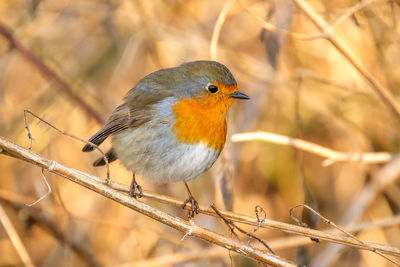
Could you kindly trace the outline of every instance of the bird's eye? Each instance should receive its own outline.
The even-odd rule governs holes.
[[[218,87],[214,85],[209,85],[207,88],[209,92],[214,94],[215,93],[218,91]]]

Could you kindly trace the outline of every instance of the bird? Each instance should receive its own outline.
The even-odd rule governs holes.
[[[129,195],[136,198],[143,196],[142,188],[136,181],[136,175],[157,183],[166,183],[182,181],[187,189],[188,197],[182,205],[184,209],[189,202],[191,206],[188,216],[193,217],[199,213],[199,206],[197,201],[193,196],[187,183],[204,173],[212,166],[219,156],[225,144],[227,132],[227,113],[233,103],[237,99],[250,99],[247,95],[238,91],[238,85],[230,70],[224,65],[215,61],[200,60],[184,63],[176,67],[161,69],[149,74],[140,80],[125,96],[122,104],[116,108],[106,122],[88,141],[98,146],[106,139],[112,137],[111,149],[105,154],[109,162],[119,160],[128,170],[132,171],[132,181],[130,186]],[[102,156],[94,162],[93,166],[102,166],[106,164]],[[81,150],[85,152],[93,151],[95,147],[87,143]]]

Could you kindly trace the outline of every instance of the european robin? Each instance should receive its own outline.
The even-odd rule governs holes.
[[[219,156],[225,143],[227,130],[226,115],[228,110],[235,99],[249,99],[248,96],[238,91],[236,80],[226,66],[214,61],[196,61],[186,63],[174,68],[162,69],[145,76],[128,92],[124,99],[124,103],[116,108],[102,128],[88,140],[98,146],[107,138],[112,136],[112,148],[105,154],[109,162],[119,159],[125,167],[133,172],[133,177],[130,188],[130,195],[142,197],[142,187],[136,183],[135,173],[154,182],[165,183],[179,181],[183,181],[190,197],[184,202],[183,209],[189,201],[191,205],[190,217],[199,212],[198,204],[191,193],[187,182],[197,177],[209,169]],[[106,165],[104,159],[100,158],[92,164],[96,166]],[[88,144],[83,147],[83,152],[91,151],[95,148]]]

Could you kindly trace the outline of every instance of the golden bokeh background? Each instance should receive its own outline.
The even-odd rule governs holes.
[[[257,19],[244,8],[243,3],[266,21],[282,29],[311,36],[321,33],[300,8],[288,0],[247,0],[233,1],[223,22],[216,48],[216,59],[227,66],[237,79],[240,90],[250,96],[252,100],[236,102],[229,115],[229,137],[238,132],[265,131],[299,138],[342,152],[399,152],[400,119],[376,93],[371,85],[324,36],[305,40],[296,36],[265,30]],[[187,61],[211,58],[211,39],[226,1],[174,0],[137,1],[131,0],[66,1],[56,0],[2,0],[0,4],[0,23],[7,26],[17,40],[68,84],[75,96],[90,106],[99,117],[106,119],[128,91],[143,76],[161,68],[173,67]],[[0,156],[0,202],[20,236],[35,265],[44,266],[85,266],[98,264],[108,266],[162,266],[169,265],[168,261],[193,252],[204,251],[202,259],[181,260],[180,266],[258,266],[256,262],[227,252],[212,256],[213,245],[191,237],[181,241],[183,234],[60,177],[44,172],[54,192],[32,208],[21,205],[35,200],[46,192],[40,168],[6,156]],[[340,225],[387,220],[392,223],[386,227],[373,227],[357,232],[359,239],[400,247],[400,232],[395,220],[400,208],[399,172],[384,188],[373,185],[385,169],[396,168],[393,163],[365,164],[358,162],[336,162],[327,166],[323,165],[325,158],[283,145],[255,141],[242,143],[228,142],[224,154],[209,172],[189,184],[201,205],[216,203],[218,207],[253,216],[255,205],[263,206],[268,219],[294,223],[289,214],[290,207],[303,203],[311,205],[327,218]],[[24,125],[23,109],[28,109],[68,133],[88,139],[101,125],[54,83],[45,78],[42,72],[5,38],[0,35],[0,135],[26,148],[30,145]],[[372,74],[399,101],[400,65],[399,1],[371,1],[352,13],[350,8],[360,2],[343,0],[323,1],[307,1],[318,15],[334,26],[334,32]],[[64,165],[105,178],[105,168],[94,168],[91,164],[100,154],[81,152],[82,143],[60,134],[28,115],[29,126],[35,140],[33,150]],[[389,262],[374,253],[322,242],[303,246],[289,246],[274,251],[280,256],[311,266],[390,266]],[[0,226],[0,266],[21,266],[21,261],[6,232]],[[156,185],[139,178],[141,186],[148,190],[185,199],[186,193],[183,184]],[[229,231],[220,220],[199,214],[195,219],[197,224],[230,236]],[[118,163],[112,163],[111,178],[128,185],[132,175]],[[281,232],[263,229],[255,234],[266,241],[289,236]],[[144,201],[175,216],[186,217],[180,209],[145,200]],[[304,220],[313,227],[323,230],[329,226],[305,213]],[[371,188],[372,197],[365,202],[365,192]],[[296,214],[299,218],[303,215],[299,209]],[[106,150],[110,141],[101,146]],[[337,19],[348,12],[342,21]]]

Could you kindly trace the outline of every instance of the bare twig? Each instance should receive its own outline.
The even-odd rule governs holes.
[[[391,161],[372,174],[372,179],[367,183],[365,185],[359,193],[354,197],[353,201],[349,204],[347,210],[343,213],[341,224],[343,225],[347,225],[356,221],[373,202],[380,193],[386,188],[391,185],[395,184],[400,178],[400,156]]]
[[[364,8],[376,0],[365,0],[356,4],[350,8],[344,13],[334,20],[331,24],[324,28],[322,33],[318,34],[310,35],[306,34],[296,33],[280,28],[270,23],[266,22],[263,18],[258,15],[242,0],[238,3],[245,9],[247,13],[255,19],[265,29],[269,31],[288,35],[294,39],[305,41],[309,41],[318,39],[322,38],[326,38],[332,33],[334,28],[343,22],[343,21],[356,12]]]
[[[250,243],[252,238],[256,231],[258,231],[261,227],[263,222],[265,221],[266,217],[266,213],[264,209],[260,206],[258,204],[255,208],[255,212],[258,223],[258,224],[254,229],[250,235],[248,240],[248,244]],[[261,219],[260,217],[260,213],[263,213],[263,217]]]
[[[32,147],[34,141],[35,142],[36,141],[32,134],[31,133],[30,129],[28,125],[26,114],[26,112],[28,111],[24,110],[24,120],[25,128],[27,132],[28,138],[30,140],[29,151]]]
[[[353,15],[358,11],[364,8],[370,4],[378,0],[365,0],[358,3],[347,9],[346,8],[346,12],[341,15],[333,21],[330,26],[332,28],[342,23],[344,20]]]
[[[103,195],[148,216],[154,216],[153,218],[167,224],[178,228],[183,231],[190,231],[191,225],[187,222],[170,216],[131,198],[117,191],[129,192],[129,186],[118,183],[112,180],[109,185],[104,184],[104,180],[95,176],[72,169],[66,167],[60,164],[56,163],[52,172],[71,180],[91,189],[95,190]],[[356,242],[351,238],[328,233],[271,220],[265,219],[261,227],[285,232],[287,233],[316,238],[330,242],[368,250],[370,249]],[[0,149],[4,149],[2,153],[31,163],[47,169],[51,167],[54,161],[43,157],[33,152],[19,146],[7,140],[0,136]],[[259,224],[257,218],[225,211],[220,211],[223,216],[233,221],[255,226]],[[142,196],[181,208],[183,201],[167,196],[157,194],[144,190]],[[395,247],[369,242],[365,242],[370,246],[386,254],[400,257],[400,249]],[[193,234],[202,238],[208,238],[208,235],[215,236],[202,228],[195,226],[193,229]],[[210,208],[200,206],[200,213],[217,216],[215,212]],[[237,248],[237,243],[229,243],[234,241],[224,239],[228,247],[233,250]],[[186,209],[191,209],[190,205],[187,205]],[[225,242],[221,245],[225,246]],[[248,247],[246,249],[243,253],[247,251]]]
[[[313,22],[322,32],[331,32],[326,37],[326,38],[358,71],[365,79],[369,81],[375,91],[379,96],[383,102],[391,109],[398,119],[400,119],[400,106],[391,93],[373,76],[355,55],[348,45],[339,38],[333,31],[330,25],[320,16],[314,11],[310,5],[303,0],[294,0],[298,6]]]
[[[53,84],[61,91],[64,93],[75,103],[90,117],[95,119],[99,124],[103,124],[105,122],[100,115],[93,109],[81,98],[74,93],[72,89],[67,82],[66,82],[51,69],[40,59],[31,51],[24,46],[23,46],[21,42],[15,38],[11,30],[4,24],[0,20],[0,33],[4,38],[8,40],[9,44],[18,51],[27,62],[32,66],[46,79]]]
[[[352,238],[359,243],[368,247],[375,253],[379,255],[397,266],[400,266],[400,264],[396,262],[387,256],[376,250],[372,248],[367,244],[363,241],[359,239],[354,235],[335,224],[334,222],[328,219],[323,216],[318,212],[309,206],[305,204],[301,204],[295,206],[290,209],[290,214],[292,217],[292,213],[295,209],[299,207],[303,207],[307,209],[322,219],[324,222],[338,230],[348,236]]]
[[[53,173],[68,179],[100,194],[149,217],[185,233],[189,235],[195,236],[238,253],[245,256],[261,262],[269,264],[273,266],[295,266],[294,263],[262,250],[253,248],[207,229],[198,226],[194,223],[190,223],[180,218],[174,217],[160,210],[154,208],[150,206],[116,190],[105,184],[103,179],[66,167],[52,160],[43,157],[33,152],[16,145],[0,137],[0,146],[4,151],[2,152],[31,163],[48,170]],[[53,166],[52,170],[49,169]]]
[[[285,34],[295,39],[306,41],[314,40],[319,39],[324,37],[324,35],[320,34],[310,35],[291,32],[287,30],[279,28],[272,24],[267,22],[261,17],[254,12],[247,4],[245,4],[243,0],[239,1],[240,4],[246,11],[251,16],[265,29],[269,31]]]
[[[348,206],[347,210],[343,214],[340,220],[340,224],[346,226],[355,222],[365,211],[373,202],[376,198],[385,188],[399,180],[400,176],[400,157],[397,157],[379,169],[379,170],[372,174],[372,178],[353,199],[353,200]],[[328,262],[332,261],[332,258],[336,257],[341,247],[331,245],[326,247],[320,255],[313,260],[317,262],[321,260]]]
[[[350,225],[345,227],[346,231],[354,233],[362,231],[366,231],[379,228],[385,228],[400,225],[400,215],[384,218],[371,222],[362,222]],[[105,225],[127,229],[131,229],[137,227],[133,224],[129,223],[128,224],[124,223],[108,222],[103,219],[99,219],[73,214],[67,210],[58,208],[58,207],[46,206],[46,211],[59,216],[66,212],[72,219],[81,220],[92,223],[97,224]],[[268,240],[269,246],[275,250],[278,250],[313,244],[308,237],[300,236],[287,236],[285,237],[272,239]],[[9,191],[0,189],[0,198],[6,201],[23,205],[35,201],[30,197],[25,196]],[[156,228],[147,230],[157,233],[161,238],[165,238],[166,234],[165,232],[160,232]],[[323,232],[334,234],[338,233],[337,229],[328,229]],[[266,228],[266,225],[271,223],[267,221],[265,225],[261,224],[260,228]],[[246,223],[240,220],[232,219],[236,222],[241,223]],[[40,205],[36,205],[35,209],[41,209]],[[166,239],[173,243],[175,241],[171,239]],[[220,211],[221,213],[225,213],[225,211]]]
[[[278,249],[290,248],[300,245],[308,245],[312,244],[309,237],[317,237],[320,239],[350,246],[357,247],[351,241],[332,235],[338,232],[334,229],[320,231],[309,229],[271,220],[265,219],[259,228],[264,228],[281,231],[292,234],[301,235],[275,239],[268,242],[271,248]],[[400,224],[400,215],[382,219],[377,221],[360,223],[347,226],[345,229],[350,232],[357,232],[370,229],[391,227]],[[257,219],[246,215],[242,215],[221,210],[220,213],[234,222],[257,226]],[[180,208],[183,202],[174,198],[153,193],[144,190],[144,197],[165,203]],[[28,203],[33,201],[32,199],[18,194],[0,189],[0,199],[15,202],[22,204]],[[116,226],[131,229],[134,226],[128,225],[116,225],[113,223],[107,223],[94,219],[70,214],[73,218],[90,222]],[[400,250],[386,246],[380,246],[376,244],[366,242],[371,246],[377,249],[389,252],[386,254],[396,255],[400,257]],[[200,206],[200,213],[218,217],[212,209]],[[114,183],[110,185],[120,191],[129,192],[128,186]],[[61,210],[55,207],[53,208],[46,207],[47,211],[54,213],[60,214]]]
[[[237,239],[240,240],[238,236],[234,231],[234,229],[236,229],[243,234],[247,235],[249,238],[248,243],[247,241],[248,246],[250,242],[252,238],[253,238],[259,242],[273,254],[275,254],[275,253],[268,245],[264,240],[255,236],[254,235],[255,231],[254,231],[251,233],[246,232],[246,231],[239,227],[231,220],[225,218],[218,210],[215,206],[214,203],[211,207],[216,213],[225,223],[228,227],[231,233],[234,234]]]
[[[34,266],[30,257],[26,249],[19,236],[12,223],[8,217],[2,205],[0,203],[0,221],[9,237],[11,241],[22,261],[25,266],[30,266],[28,267]]]
[[[30,207],[26,207],[25,203],[32,202],[35,200],[31,197],[25,196],[14,192],[0,189],[0,199],[19,209],[24,209],[29,215],[37,213],[38,217],[34,216],[35,221],[41,224],[43,221],[63,216],[67,216],[74,221],[81,221],[95,225],[98,225],[117,228],[130,231],[133,230],[145,233],[149,233],[156,234],[159,238],[182,247],[182,242],[178,240],[173,232],[169,233],[164,231],[157,226],[148,225],[144,228],[139,225],[136,221],[126,221],[122,217],[120,221],[114,219],[108,220],[102,216],[94,216],[86,214],[78,214],[70,210],[61,203],[62,208],[54,203],[47,203],[43,205],[37,205]],[[69,240],[72,243],[70,248],[74,249],[74,246],[77,246],[76,242],[81,243],[79,239],[68,239],[69,235],[64,234],[60,228],[60,233],[66,236],[60,241],[64,242],[64,238]],[[184,246],[189,249],[198,249],[200,245],[195,242],[185,242]],[[58,227],[54,219],[50,224]],[[88,254],[83,252],[76,252],[79,254]],[[54,191],[57,195],[57,186]],[[64,202],[59,198],[58,200]],[[87,249],[82,246],[81,248]]]
[[[109,183],[110,181],[110,174],[109,163],[107,157],[104,152],[100,149],[100,147],[93,143],[89,141],[80,138],[60,129],[56,127],[50,123],[41,118],[29,110],[24,110],[24,116],[25,128],[28,132],[28,136],[29,140],[35,140],[32,135],[28,126],[26,117],[26,113],[28,113],[53,129],[64,135],[72,138],[83,143],[91,145],[101,153],[104,160],[106,164],[106,182]],[[32,145],[32,141],[31,142],[29,149],[30,150]]]
[[[212,204],[211,207],[215,212],[224,222],[227,226],[231,234],[233,234],[240,242],[240,238],[239,237],[234,230],[235,227],[232,225],[233,223],[232,221],[225,218],[218,210],[215,206],[216,205]]]
[[[48,191],[38,199],[30,204],[26,204],[26,206],[33,206],[35,205],[45,198],[50,194],[51,194],[52,190],[51,187],[48,182],[44,174],[44,169],[42,169],[42,177],[47,187]]]
[[[212,36],[210,48],[211,59],[213,60],[217,60],[217,47],[218,41],[222,27],[223,24],[230,9],[235,2],[237,0],[227,0],[225,4],[218,17],[216,24],[215,24]]]
[[[288,145],[304,151],[312,153],[328,159],[323,161],[323,166],[328,166],[336,162],[358,162],[366,164],[375,164],[387,162],[393,159],[396,155],[391,153],[383,152],[366,153],[358,152],[346,153],[337,151],[303,140],[267,132],[257,131],[258,132],[241,133],[232,135],[231,140],[235,142],[255,141],[256,140],[268,142],[277,144]]]
[[[360,223],[345,227],[346,231],[355,233],[362,231],[367,231],[371,229],[391,227],[396,226],[400,224],[400,216],[395,216],[391,217],[385,218],[372,222],[368,222]],[[287,249],[316,243],[309,238],[298,236],[287,236],[289,237],[275,238],[277,239],[268,240],[268,244],[275,250]],[[337,229],[330,229],[328,230],[324,230],[324,232],[329,233],[338,233]]]
[[[311,238],[315,238],[326,241],[340,244],[365,249],[365,248],[359,246],[359,244],[350,238],[336,235],[331,232],[323,232],[294,225],[266,219],[261,225],[261,228],[271,229],[286,232],[286,233],[299,235]],[[220,210],[219,212],[225,217],[235,222],[256,226],[259,224],[257,218],[252,217],[245,215]],[[150,192],[143,189],[143,195],[144,197],[181,208],[183,203],[182,201],[169,196],[161,195]],[[368,244],[381,251],[388,254],[400,257],[400,249],[388,246],[367,242]],[[129,192],[129,187],[113,181],[111,181],[111,187],[117,190],[125,192]],[[200,213],[218,217],[213,209],[208,207],[200,206]],[[186,208],[190,210],[190,206]]]

